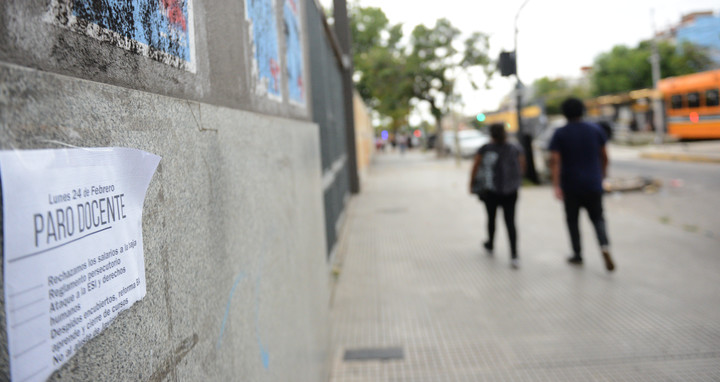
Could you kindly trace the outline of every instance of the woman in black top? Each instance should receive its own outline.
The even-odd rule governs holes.
[[[524,157],[521,150],[513,144],[507,142],[507,135],[504,125],[500,123],[490,125],[491,142],[481,147],[476,154],[472,168],[470,184],[471,193],[478,193],[485,204],[487,212],[487,226],[488,238],[483,245],[491,254],[493,250],[496,212],[498,207],[502,207],[510,243],[511,255],[511,266],[516,269],[519,265],[517,250],[517,236],[514,219],[518,193],[525,164]]]

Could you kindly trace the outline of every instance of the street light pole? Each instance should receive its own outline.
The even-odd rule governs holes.
[[[514,44],[516,55],[517,53],[517,43],[518,29],[517,25],[519,16],[522,10],[530,0],[525,0],[518,10],[515,17],[514,24]]]
[[[519,135],[521,143],[525,152],[526,161],[527,167],[525,176],[531,181],[536,184],[539,184],[539,179],[535,167],[532,148],[532,134],[524,128],[522,121],[522,84],[519,77],[518,68],[517,38],[518,34],[518,20],[520,13],[529,1],[530,0],[525,0],[517,11],[514,22],[514,51],[516,83],[516,102],[517,124],[517,131]]]
[[[655,144],[662,144],[664,140],[664,114],[661,101],[658,97],[659,92],[657,84],[661,77],[660,66],[660,58],[657,43],[657,35],[654,18],[654,8],[651,12],[652,27],[653,31],[652,46],[652,54],[650,59],[651,63],[653,86],[653,90],[652,101],[655,132]]]
[[[346,132],[346,139],[347,161],[349,173],[349,183],[351,194],[357,194],[360,190],[360,184],[357,165],[355,134],[353,100],[353,87],[352,78],[353,68],[352,64],[351,39],[346,0],[334,0],[333,6],[334,12],[334,25],[342,56],[342,67],[341,71],[343,90],[344,115]]]

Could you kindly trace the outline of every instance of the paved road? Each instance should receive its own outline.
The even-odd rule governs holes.
[[[611,161],[611,174],[640,174],[659,178],[664,181],[675,179],[683,180],[690,185],[704,189],[710,192],[720,192],[720,164],[714,163],[690,162],[682,162],[666,160],[644,159],[637,156],[640,150],[629,148],[611,148],[611,153],[614,149],[618,156]],[[618,153],[617,150],[622,150],[622,153]]]
[[[363,185],[363,192],[352,201],[338,255],[342,268],[331,305],[334,354],[331,381],[538,381],[597,381],[720,380],[720,248],[718,239],[680,228],[628,208],[630,196],[606,199],[610,235],[619,270],[611,275],[605,271],[587,220],[582,223],[586,265],[575,269],[564,262],[569,248],[560,204],[553,200],[549,187],[523,188],[518,208],[521,270],[510,270],[504,227],[499,228],[495,257],[489,257],[480,249],[484,220],[481,204],[466,193],[468,161],[457,168],[453,161],[437,161],[430,155],[410,154],[402,157],[392,154],[379,155]],[[342,361],[346,350],[401,348],[405,357],[400,360]]]
[[[638,149],[625,149],[616,147],[611,154],[617,154],[612,158],[610,172],[611,176],[626,177],[642,176],[660,180],[663,185],[657,194],[630,193],[618,194],[613,197],[616,203],[624,209],[629,209],[641,215],[681,229],[720,239],[720,219],[715,211],[720,211],[720,163],[679,162],[638,158]]]

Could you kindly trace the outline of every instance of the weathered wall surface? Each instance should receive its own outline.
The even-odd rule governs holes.
[[[48,12],[55,0],[13,0],[0,3],[0,149],[121,146],[141,149],[163,157],[148,190],[143,210],[143,230],[147,296],[120,315],[108,328],[88,343],[49,379],[54,380],[232,381],[317,381],[327,379],[328,343],[327,313],[328,287],[318,126],[309,121],[309,104],[292,100],[286,76],[281,76],[281,97],[270,97],[258,91],[252,65],[253,55],[243,1],[192,2],[195,37],[195,73],[78,32],[48,20]],[[9,378],[4,306],[0,323],[0,380]],[[278,24],[282,26],[283,1],[275,2]],[[280,52],[285,50],[280,26]],[[286,64],[280,53],[280,66]]]
[[[355,127],[355,136],[358,171],[361,176],[365,174],[371,162],[372,157],[375,151],[375,135],[371,120],[371,116],[367,107],[359,94],[360,93],[354,92],[353,100]]]
[[[55,10],[59,4],[86,3],[104,3],[90,0],[11,0],[0,3],[0,56],[4,62],[138,90],[227,107],[301,119],[310,119],[307,106],[290,102],[287,93],[287,76],[280,73],[282,101],[258,95],[258,68],[264,64],[254,65],[256,46],[270,45],[269,38],[262,39],[252,34],[252,25],[246,17],[245,2],[224,0],[215,1],[187,0],[130,0],[129,4],[158,4],[168,2],[182,2],[190,5],[190,13],[185,21],[189,33],[192,26],[194,44],[195,72],[170,65],[160,59],[151,59],[137,52],[135,47],[120,48],[117,36],[105,33],[103,38],[94,38],[85,33],[88,22],[72,28],[65,26],[66,14]],[[283,37],[283,1],[273,0],[277,31],[277,55],[279,68],[286,68],[286,48]],[[117,3],[111,0],[106,3]]]

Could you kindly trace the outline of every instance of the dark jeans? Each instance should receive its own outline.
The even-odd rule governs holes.
[[[605,221],[603,215],[602,196],[602,192],[578,193],[564,192],[564,204],[568,229],[570,236],[572,248],[575,256],[581,256],[581,246],[579,226],[579,212],[580,208],[585,208],[595,229],[598,241],[601,246],[607,246],[609,243],[607,234]]]
[[[514,193],[506,195],[490,193],[485,197],[484,202],[486,207],[488,220],[487,222],[488,240],[489,247],[493,248],[495,228],[496,213],[498,207],[502,207],[509,238],[512,258],[517,258],[517,236],[514,219],[515,215],[515,208],[518,195],[515,191]]]

